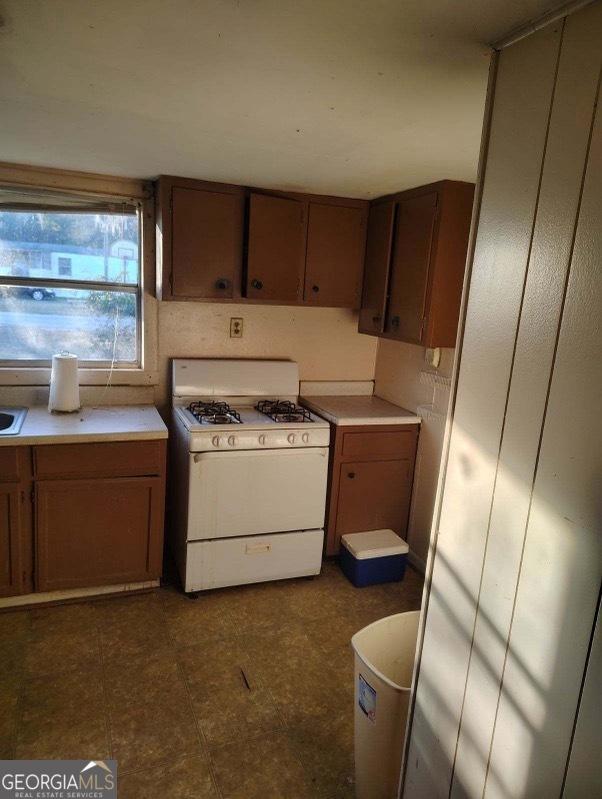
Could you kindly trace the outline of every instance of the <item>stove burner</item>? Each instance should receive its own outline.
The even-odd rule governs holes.
[[[227,402],[219,401],[214,401],[208,402],[199,401],[189,404],[188,409],[193,416],[202,424],[240,424],[241,420],[238,412],[230,407]]]
[[[313,422],[310,412],[306,409],[288,400],[262,400],[254,407],[260,412],[277,422],[288,423],[309,423]]]

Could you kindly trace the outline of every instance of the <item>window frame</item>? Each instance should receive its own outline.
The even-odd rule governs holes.
[[[138,362],[80,361],[79,371],[80,385],[156,385],[158,381],[157,360],[157,307],[154,291],[155,278],[154,195],[152,183],[132,179],[50,169],[40,169],[0,163],[0,186],[22,190],[23,194],[45,191],[99,200],[103,203],[130,204],[138,206],[138,225],[140,273],[138,285],[48,278],[4,277],[0,278],[3,285],[28,285],[95,290],[115,289],[122,293],[134,293],[137,297],[137,328]],[[0,386],[30,385],[44,386],[50,383],[50,361],[20,360],[0,360]],[[49,211],[55,203],[48,202]]]

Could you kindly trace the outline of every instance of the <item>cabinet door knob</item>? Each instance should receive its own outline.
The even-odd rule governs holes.
[[[252,279],[251,284],[252,288],[259,290],[263,288],[263,284],[261,280],[256,279]]]
[[[355,472],[349,472],[347,476],[348,476],[349,479],[354,479],[355,477]]]
[[[229,283],[228,279],[224,278],[218,278],[215,283],[215,287],[220,290],[224,290],[228,288],[229,287]]]
[[[313,285],[312,287],[312,291],[317,293],[318,291],[319,293],[319,286],[317,285]]]
[[[399,316],[393,316],[391,320],[391,326],[395,329],[399,328],[400,320]]]
[[[373,316],[372,318],[372,322],[375,324],[379,323],[381,320],[381,316]]]

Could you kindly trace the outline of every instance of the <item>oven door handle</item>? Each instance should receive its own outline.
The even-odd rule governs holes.
[[[295,458],[304,457],[311,453],[316,453],[323,457],[328,457],[329,449],[326,445],[317,447],[297,447],[269,449],[231,450],[227,450],[203,452],[191,454],[192,460],[195,464],[205,461],[236,457],[241,458],[258,458],[274,456],[276,453],[282,457]]]

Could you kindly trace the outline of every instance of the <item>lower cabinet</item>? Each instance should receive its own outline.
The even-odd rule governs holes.
[[[408,515],[412,477],[410,470],[411,462],[404,460],[357,462],[344,463],[340,468],[337,522],[337,532],[339,536],[353,532],[386,528],[391,528],[400,534]]]
[[[144,581],[160,577],[162,569],[165,479],[165,440],[9,447],[0,447],[0,596]]]
[[[335,555],[339,553],[341,536],[350,533],[387,528],[393,530],[402,537],[406,535],[412,490],[415,458],[418,435],[418,425],[398,426],[347,426],[334,428],[334,444],[331,456],[329,494],[327,520],[326,555]]]
[[[163,531],[163,480],[159,477],[126,477],[83,480],[42,481],[36,484],[36,584],[39,591],[46,591],[118,583],[142,581],[159,577],[161,571]]]
[[[31,465],[28,448],[7,447],[0,449],[0,596],[8,596],[26,593],[32,590],[32,546],[31,523]]]
[[[20,551],[23,532],[21,501],[21,492],[18,485],[1,483],[0,488],[0,596],[5,596],[22,593],[21,553]]]

